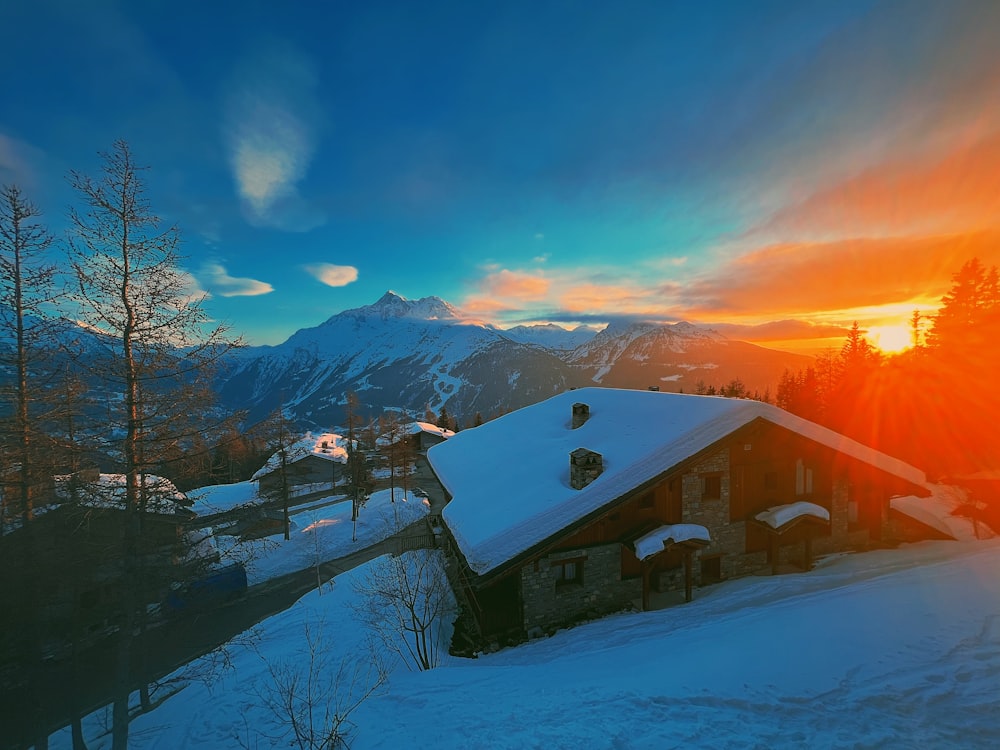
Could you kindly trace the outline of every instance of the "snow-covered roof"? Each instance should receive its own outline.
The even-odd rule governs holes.
[[[778,529],[799,518],[809,516],[828,522],[830,518],[829,510],[809,501],[798,501],[792,503],[770,507],[756,514],[754,518],[774,529]]]
[[[456,434],[452,431],[427,422],[419,421],[414,421],[401,426],[397,434],[397,440],[422,433],[426,433],[447,439]],[[392,442],[387,435],[382,435],[376,440],[376,445],[381,446],[387,446]]]
[[[434,435],[445,438],[451,438],[456,434],[452,431],[427,422],[417,421],[407,425],[405,429],[411,434],[417,434],[421,432],[425,432]]]
[[[754,420],[762,418],[922,487],[926,480],[922,471],[830,430],[771,405],[755,401],[648,391],[589,388],[569,391],[458,434],[428,451],[428,459],[452,499],[442,514],[473,572],[488,572]],[[580,446],[598,452],[603,456],[603,473],[580,491],[569,487],[569,453]],[[571,430],[572,405],[578,401],[589,405],[589,421]]]
[[[711,542],[710,533],[706,527],[696,524],[674,524],[662,526],[640,537],[634,544],[635,553],[639,560],[643,560],[664,550],[668,543],[673,544],[689,541],[702,541],[707,543]]]
[[[286,447],[286,463],[294,463],[309,455],[344,464],[347,462],[347,438],[335,433],[323,433],[319,434],[307,433],[303,437]],[[277,470],[281,465],[281,459],[280,452],[276,452],[268,460],[251,478],[252,482]]]
[[[890,506],[893,510],[908,516],[923,524],[932,528],[953,539],[963,541],[981,538],[992,538],[994,534],[987,524],[976,523],[969,517],[955,514],[963,506],[968,507],[969,501],[967,494],[962,488],[948,485],[931,485],[931,495],[927,497],[907,496],[894,497],[890,501]]]
[[[80,481],[77,486],[79,503],[87,507],[124,508],[126,495],[126,479],[124,474],[102,474],[95,479]],[[170,480],[154,475],[144,475],[143,485],[147,488],[146,512],[169,515],[186,511],[191,502],[184,493],[180,492]],[[55,477],[57,494],[63,499],[70,499],[69,475]]]

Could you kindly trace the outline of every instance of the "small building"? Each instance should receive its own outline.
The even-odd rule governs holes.
[[[285,479],[291,487],[298,488],[298,493],[332,489],[345,478],[344,465],[348,462],[347,438],[334,433],[323,433],[315,435],[309,433],[284,448],[286,473]],[[250,480],[258,482],[259,493],[263,498],[281,489],[283,480],[281,476],[282,456],[279,450],[270,457],[263,467],[252,476]]]
[[[132,569],[126,567],[125,524],[130,522],[125,511],[125,476],[86,471],[54,478],[55,502],[36,509],[32,520],[6,532],[0,555],[5,570],[10,574],[4,600],[10,617],[0,619],[0,644],[16,644],[27,628],[37,628],[40,641],[55,652],[73,639],[81,644],[115,631],[122,624],[126,586],[142,605],[158,603],[169,586],[218,559],[217,550],[205,534],[189,527],[193,516],[188,498],[167,479],[147,474],[139,488],[139,506],[135,515],[138,526]],[[30,565],[31,575],[14,575],[13,571],[24,564]]]
[[[771,405],[755,401],[648,391],[587,388],[561,394],[460,434],[430,450],[427,456],[449,499],[442,516],[454,552],[453,582],[469,621],[458,629],[484,641],[519,639],[613,611],[648,606],[652,594],[706,584],[759,571],[776,571],[790,565],[808,569],[813,555],[880,544],[888,528],[889,499],[896,495],[929,495],[924,474],[912,466]]]
[[[453,436],[455,432],[427,422],[416,421],[401,425],[394,440],[388,435],[380,436],[376,443],[377,447],[384,448],[396,442],[405,440],[414,451],[426,451],[431,447],[443,442]]]

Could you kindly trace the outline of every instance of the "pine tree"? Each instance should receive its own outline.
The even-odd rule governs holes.
[[[437,427],[444,429],[451,429],[451,418],[447,410],[446,404],[442,404],[440,412],[435,423]]]
[[[938,350],[952,352],[982,346],[995,347],[1000,301],[1000,286],[997,267],[986,268],[977,257],[964,264],[953,277],[953,285],[950,291],[943,296],[941,306],[935,316],[927,338],[927,345]]]

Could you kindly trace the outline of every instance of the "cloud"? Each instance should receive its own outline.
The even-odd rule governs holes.
[[[680,292],[678,303],[696,315],[723,318],[730,315],[803,315],[812,317],[819,313],[895,303],[922,303],[938,299],[950,287],[951,277],[967,259],[977,256],[988,265],[1000,263],[1000,231],[983,231],[952,235],[876,238],[866,237],[825,242],[792,242],[767,246],[735,258],[710,276],[690,281]]]
[[[945,153],[921,160],[915,158],[878,163],[856,175],[820,188],[799,203],[783,208],[748,233],[747,237],[817,237],[928,233],[1000,226],[1000,130],[970,142],[960,139]]]
[[[44,153],[38,149],[24,142],[0,133],[0,185],[15,184],[27,190],[34,190],[38,181],[34,165],[44,160]]]
[[[635,280],[619,268],[595,268],[530,272],[490,267],[490,272],[476,283],[477,291],[464,299],[461,306],[463,310],[506,323],[527,321],[586,322],[606,323],[612,319],[661,320],[674,321],[678,319],[671,309],[671,300],[662,295],[662,288],[643,279]]]
[[[299,193],[299,185],[306,176],[316,148],[319,117],[316,77],[311,65],[296,52],[283,49],[266,51],[244,64],[238,72],[226,102],[224,136],[232,171],[245,216],[254,226],[267,226],[289,231],[307,231],[326,222],[326,215]]]
[[[303,266],[303,269],[319,281],[324,284],[331,287],[343,287],[357,280],[359,275],[357,268],[352,266],[345,266],[326,263],[317,263]]]
[[[200,275],[204,283],[215,293],[223,297],[246,296],[258,296],[274,292],[273,286],[268,283],[249,278],[242,278],[230,276],[224,267],[217,263],[207,263],[201,267]]]
[[[819,338],[846,337],[850,330],[849,326],[815,323],[802,320],[786,319],[756,325],[744,324],[718,323],[710,325],[713,329],[731,339],[755,342],[761,342]]]
[[[540,275],[504,269],[491,274],[481,281],[481,287],[483,292],[493,297],[513,298],[526,301],[542,299],[547,293],[549,289],[549,281]]]

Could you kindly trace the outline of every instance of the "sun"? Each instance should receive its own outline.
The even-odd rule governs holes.
[[[912,346],[912,336],[910,328],[904,324],[872,326],[867,329],[867,337],[872,344],[886,354],[893,354],[906,350]]]

